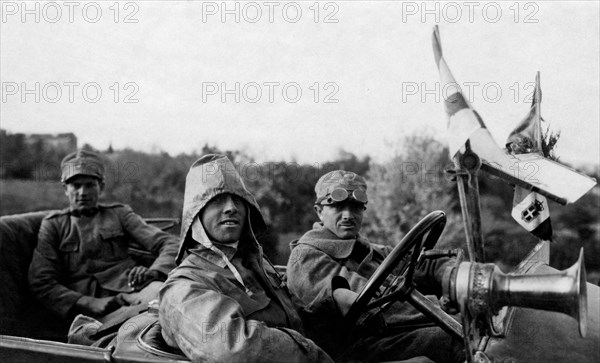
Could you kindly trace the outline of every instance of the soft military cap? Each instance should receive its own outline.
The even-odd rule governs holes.
[[[316,199],[315,204],[325,204],[321,202],[326,199],[335,189],[343,189],[350,192],[355,190],[359,190],[363,192],[365,196],[364,204],[366,204],[366,193],[367,187],[365,179],[356,173],[342,170],[335,170],[323,175],[318,181],[315,187]]]
[[[102,181],[104,178],[104,174],[105,170],[102,158],[98,154],[84,150],[79,150],[68,155],[61,161],[61,182],[65,183],[66,182],[73,177],[79,175],[85,175],[95,177]]]

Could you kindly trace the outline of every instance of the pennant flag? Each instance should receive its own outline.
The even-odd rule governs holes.
[[[457,152],[461,149],[473,133],[477,130],[485,127],[479,115],[473,110],[468,102],[464,97],[460,87],[454,78],[443,57],[439,32],[439,28],[435,26],[433,37],[433,46],[435,61],[439,71],[441,80],[441,85],[440,89],[447,90],[455,90],[449,95],[445,95],[444,102],[445,108],[448,118],[447,130],[448,128],[449,147],[450,155],[455,156]]]
[[[536,75],[536,82],[530,110],[528,114],[511,133],[507,140],[506,147],[508,151],[513,154],[519,154],[536,152],[541,154],[541,118],[540,106],[542,97],[538,72]]]
[[[528,231],[537,237],[543,240],[551,240],[552,234],[552,229],[549,211],[548,203],[545,197],[537,193],[515,185],[515,192],[513,200],[513,208],[511,214],[516,221]],[[530,110],[528,114],[511,133],[508,138],[506,145],[508,151],[513,154],[532,153],[536,153],[542,156],[541,137],[541,92],[539,76],[539,71],[536,75],[536,85]]]
[[[525,153],[509,153],[495,141],[479,116],[462,94],[460,87],[455,80],[443,56],[438,26],[434,26],[433,35],[433,48],[436,64],[440,73],[441,85],[440,89],[446,91],[451,90],[449,96],[445,96],[444,103],[448,121],[447,129],[450,155],[454,158],[458,152],[465,148],[465,144],[468,140],[471,150],[481,158],[483,170],[497,176],[514,184],[539,193],[562,204],[573,203],[588,191],[596,184],[595,180],[552,160],[545,158],[538,152],[526,152],[535,149],[533,144],[540,139],[539,126],[524,121],[536,118],[535,113],[539,114],[539,102],[537,102],[523,122],[523,127],[517,127],[512,138],[520,138],[521,143],[514,143],[510,140],[516,151]],[[541,97],[539,90],[536,97]]]

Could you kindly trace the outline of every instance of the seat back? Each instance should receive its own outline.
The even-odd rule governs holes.
[[[60,341],[66,341],[66,334],[70,322],[63,321],[49,312],[32,295],[28,287],[28,272],[34,250],[37,244],[37,239],[40,226],[44,217],[54,211],[48,210],[0,217],[0,334]],[[146,221],[170,233],[178,233],[179,220],[175,218],[146,219]],[[136,262],[146,265],[151,264],[156,257],[149,252],[144,250],[142,246],[132,246],[130,253]]]
[[[37,236],[42,219],[52,211],[41,211],[0,217],[0,276],[2,280],[0,287],[0,334],[6,334],[24,336],[29,336],[28,332],[30,327],[41,328],[38,321],[33,321],[32,325],[28,324],[26,313],[35,301],[28,290],[28,271],[34,248],[37,244]]]

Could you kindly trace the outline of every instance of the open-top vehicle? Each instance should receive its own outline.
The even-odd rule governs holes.
[[[358,330],[367,315],[376,313],[392,301],[407,300],[448,332],[464,342],[468,362],[600,362],[600,288],[586,282],[582,250],[578,261],[568,270],[559,271],[549,266],[550,243],[543,238],[511,274],[504,274],[495,266],[484,261],[477,179],[481,172],[490,173],[512,184],[564,204],[574,202],[595,185],[595,181],[543,157],[539,152],[512,154],[496,145],[479,117],[464,99],[459,89],[446,102],[452,139],[450,145],[456,168],[448,171],[455,177],[459,191],[467,240],[468,259],[459,251],[441,251],[434,248],[446,224],[445,212],[435,210],[418,223],[400,242],[371,278],[346,317]],[[186,360],[180,353],[169,348],[162,342],[153,307],[120,326],[116,341],[102,348],[62,343],[57,331],[64,328],[51,320],[31,297],[27,288],[27,272],[41,220],[48,211],[0,217],[0,274],[2,278],[0,296],[0,361],[8,362],[54,361],[59,362],[162,362]],[[441,308],[416,291],[412,278],[414,269],[424,258],[432,258],[446,254],[457,255],[457,263],[446,271],[443,283],[444,295]],[[442,55],[439,34],[436,28],[433,36],[435,57],[444,84],[455,82]],[[542,211],[540,201],[534,198],[523,210],[525,219]],[[527,171],[527,163],[535,163],[539,172],[534,180],[526,177],[531,174],[514,172],[516,170]],[[177,220],[151,220],[152,223],[166,223],[165,228],[177,234]],[[130,252],[138,258],[152,258],[147,252],[134,248]],[[447,312],[460,312],[460,322],[450,316]],[[393,282],[388,278],[394,269]]]

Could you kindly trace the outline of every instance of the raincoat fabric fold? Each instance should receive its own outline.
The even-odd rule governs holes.
[[[264,231],[266,227],[258,205],[252,195],[248,192],[233,165],[225,156],[207,155],[193,164],[186,179],[181,240],[181,244],[177,260],[179,265],[170,275],[160,292],[159,318],[163,337],[168,345],[179,348],[194,362],[314,362],[331,361],[330,357],[314,343],[302,335],[302,325],[285,285],[279,275],[263,255],[263,251],[256,238],[256,234]],[[198,214],[214,197],[225,193],[236,195],[245,201],[248,208],[248,215],[245,227],[237,247],[224,247],[209,239],[204,230],[196,223],[201,223]]]

